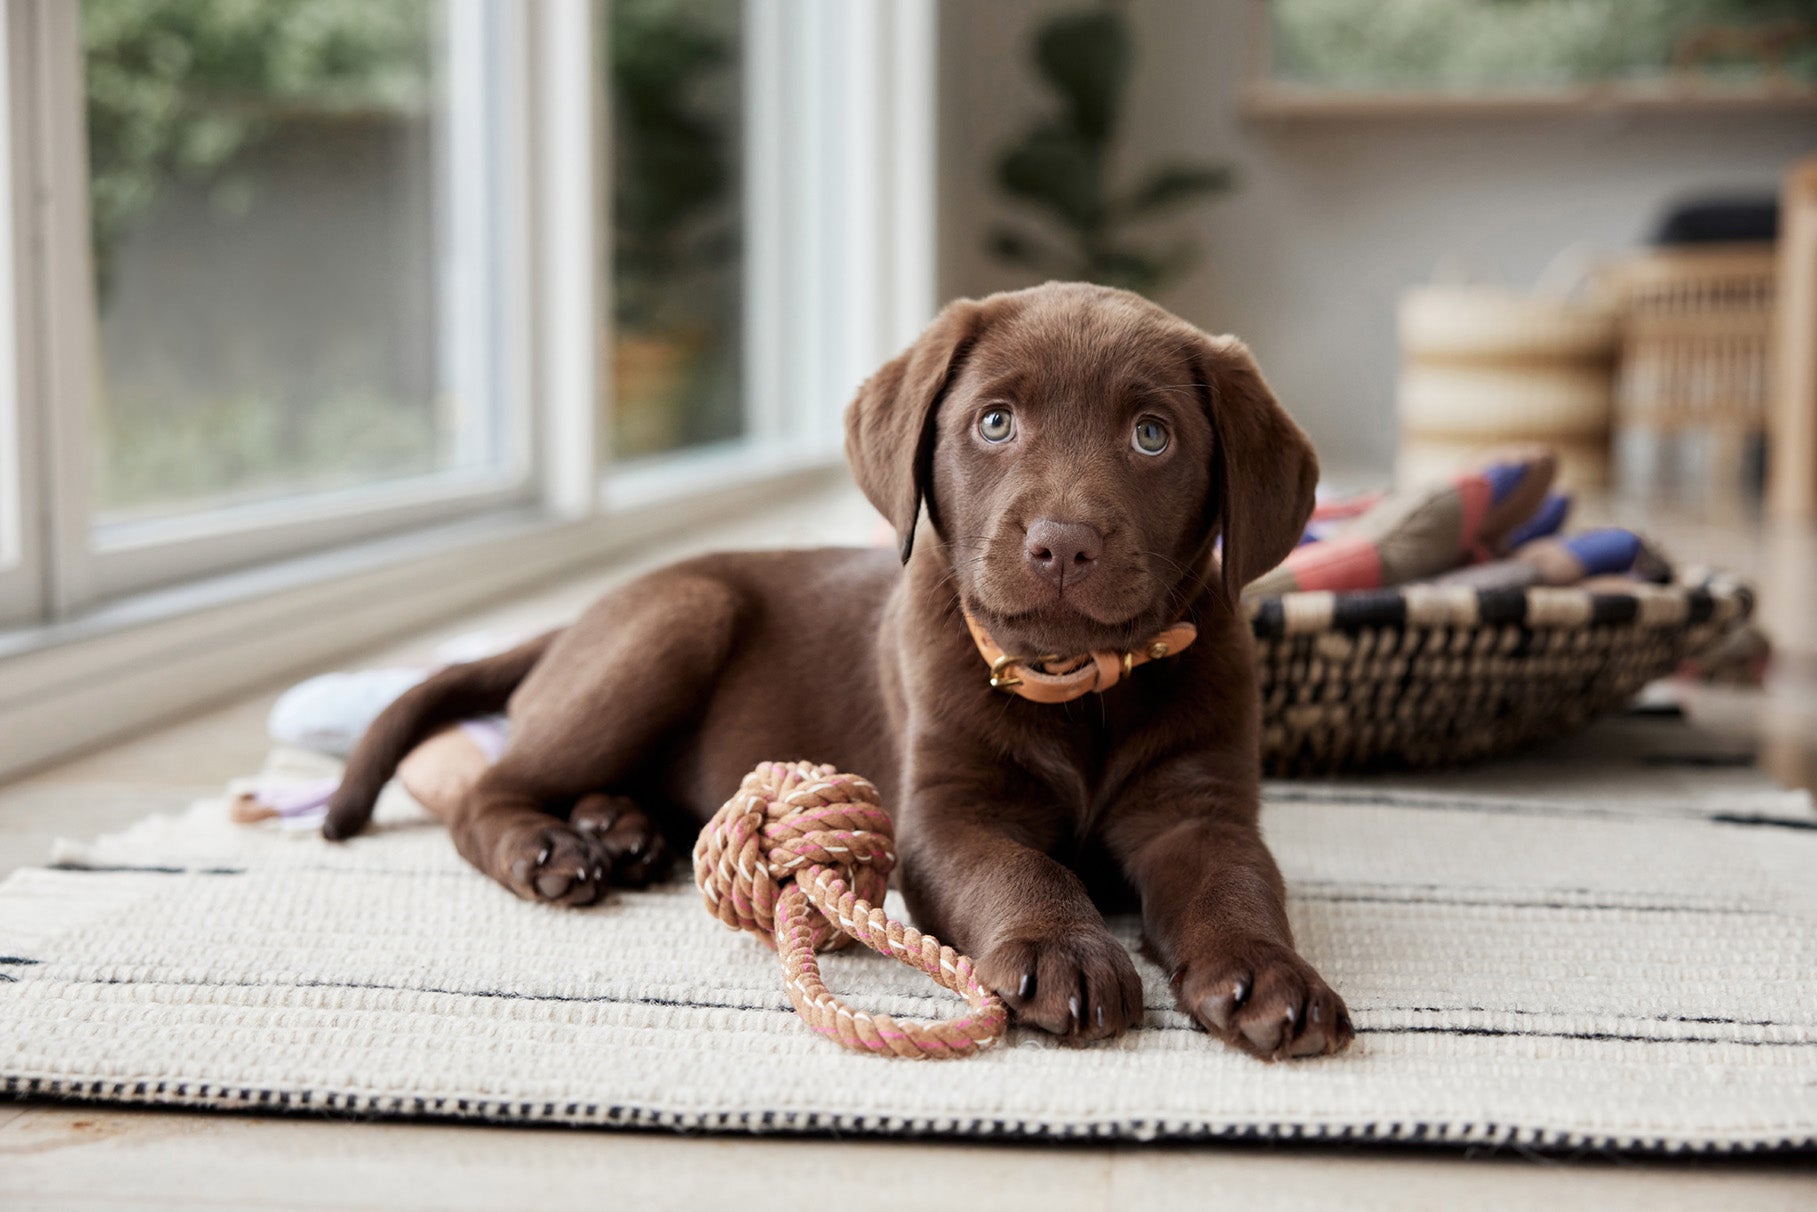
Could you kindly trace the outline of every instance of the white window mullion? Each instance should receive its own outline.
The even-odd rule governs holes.
[[[496,226],[493,248],[493,271],[489,279],[492,330],[502,349],[493,362],[493,387],[502,406],[496,410],[504,466],[529,486],[529,496],[540,501],[543,490],[541,472],[543,455],[539,445],[540,412],[536,405],[536,208],[539,196],[535,182],[534,128],[536,111],[530,51],[532,32],[527,6],[513,3],[496,10],[489,27],[499,43],[495,55],[496,110],[489,117],[497,179],[492,190]]]
[[[792,0],[785,4],[759,4],[781,45],[753,44],[753,87],[772,90],[752,98],[753,160],[762,192],[753,191],[753,251],[778,263],[752,262],[752,299],[764,301],[751,323],[760,337],[752,365],[768,375],[779,403],[771,432],[785,434],[797,450],[825,454],[838,449],[841,412],[858,384],[913,337],[931,316],[934,303],[934,5],[931,0]]]
[[[26,124],[13,166],[30,175],[24,193],[31,202],[17,218],[29,231],[30,262],[16,266],[15,308],[32,319],[30,358],[34,361],[29,394],[21,401],[35,411],[35,448],[39,469],[37,488],[48,608],[61,617],[90,604],[94,595],[94,564],[90,548],[92,441],[89,422],[95,398],[97,336],[90,224],[80,5],[52,0],[18,0],[7,9],[24,29],[12,61],[25,77],[15,83],[15,96],[26,93]]]
[[[437,141],[441,184],[435,195],[446,219],[437,226],[443,288],[438,296],[444,340],[438,344],[443,405],[454,414],[452,464],[459,469],[482,465],[503,435],[494,431],[500,355],[494,304],[498,296],[492,234],[498,230],[499,165],[491,163],[496,146],[494,117],[503,98],[491,61],[502,52],[498,15],[484,0],[447,0],[443,63],[449,108]]]
[[[891,63],[883,124],[879,135],[890,153],[883,192],[890,205],[886,244],[891,263],[884,295],[883,345],[892,349],[903,347],[929,322],[938,303],[936,281],[938,68],[936,42],[937,0],[888,0],[891,9],[888,41],[883,52]]]
[[[29,144],[31,98],[24,87],[32,69],[26,57],[32,42],[22,6],[0,11],[0,101],[7,119],[0,165],[0,628],[33,619],[43,611],[43,545],[40,525],[38,460],[27,453],[38,448],[39,410],[23,410],[21,402],[33,399],[31,357],[35,344],[31,309],[17,306],[16,269],[30,264],[33,254],[29,227],[18,219],[31,210],[30,173],[20,160]]]
[[[787,344],[793,356],[789,379],[790,437],[807,438],[824,415],[827,376],[825,371],[838,327],[838,301],[832,288],[832,240],[839,218],[830,200],[835,190],[834,125],[838,100],[829,65],[832,48],[837,45],[833,29],[842,8],[838,0],[801,0],[791,5],[792,74],[798,86],[791,92],[788,137],[798,157],[792,171],[792,251],[795,261],[794,296],[784,307],[792,329]]]
[[[830,201],[838,218],[836,255],[830,261],[835,276],[828,286],[838,301],[839,336],[829,363],[818,418],[821,432],[836,432],[846,398],[884,357],[881,329],[882,295],[890,264],[888,158],[883,119],[893,63],[887,40],[887,0],[842,7],[841,40],[828,65],[841,92],[836,148],[837,170]]]
[[[598,187],[603,165],[610,162],[600,76],[609,61],[594,0],[547,0],[531,9],[535,23],[532,77],[537,83],[533,181],[536,192],[536,315],[541,443],[545,502],[552,512],[569,517],[582,517],[598,509],[603,442],[600,383],[608,373],[612,337],[609,313],[601,307],[602,283],[609,280],[609,195]]]
[[[742,234],[745,253],[743,352],[747,430],[755,442],[774,442],[787,437],[792,357],[789,344],[789,300],[799,297],[796,227],[791,223],[791,186],[801,159],[797,145],[787,134],[797,73],[789,55],[791,39],[790,5],[772,0],[745,0],[742,10],[744,39],[743,214]]]

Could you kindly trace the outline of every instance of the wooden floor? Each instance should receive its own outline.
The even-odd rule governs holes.
[[[1817,1208],[1817,1158],[1701,1163],[1574,1161],[1379,1149],[995,1145],[764,1140],[581,1130],[369,1123],[0,1102],[0,1209],[134,1208],[487,1209],[554,1206],[700,1209],[732,1202],[751,1210],[823,1200],[860,1212],[899,1207],[1167,1208],[1171,1207],[1452,1208],[1560,1206],[1624,1209]],[[90,837],[156,811],[174,811],[255,769],[265,753],[264,720],[278,686],[0,788],[0,873],[45,860],[54,837]],[[1782,656],[1767,692],[1687,691],[1692,715],[1759,758],[1782,782],[1817,784],[1817,614],[1810,591],[1817,580],[1817,533],[1653,517],[1652,529],[1686,559],[1716,561],[1754,578]],[[568,618],[605,585],[678,553],[671,544],[385,649],[348,658],[344,666],[422,662],[440,639],[479,628],[515,632]],[[845,491],[784,505],[695,537],[686,548],[867,541],[875,524],[855,494]]]

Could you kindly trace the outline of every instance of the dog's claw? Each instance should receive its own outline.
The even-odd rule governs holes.
[[[595,881],[640,889],[666,873],[668,862],[666,845],[654,822],[638,804],[624,796],[602,793],[594,793],[581,797],[570,810],[569,825],[591,840],[600,858]]]
[[[1100,925],[1094,929],[1070,928],[1049,938],[1009,939],[983,949],[976,961],[979,978],[1008,999],[1018,1022],[1079,1043],[1118,1035],[1141,1020],[1141,982],[1125,948]]]
[[[1181,1005],[1206,1029],[1232,1045],[1263,1060],[1282,1060],[1335,1053],[1347,1047],[1353,1036],[1342,1000],[1292,949],[1273,941],[1257,941],[1232,953],[1191,960],[1175,991]]]
[[[589,905],[597,901],[607,892],[609,864],[598,840],[567,824],[558,821],[513,832],[494,843],[492,869],[507,887],[524,899],[571,906]]]

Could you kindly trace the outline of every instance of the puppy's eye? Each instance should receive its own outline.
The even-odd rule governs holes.
[[[979,433],[987,442],[1000,443],[1009,439],[1015,433],[1014,415],[1006,408],[994,408],[985,412],[980,419],[978,426]]]
[[[1146,455],[1159,455],[1167,449],[1170,439],[1169,433],[1164,424],[1152,418],[1143,418],[1136,423],[1132,435],[1132,444],[1135,449]]]

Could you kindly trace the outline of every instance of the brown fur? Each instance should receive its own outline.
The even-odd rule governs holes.
[[[356,833],[400,757],[447,719],[509,705],[513,732],[506,752],[449,814],[460,853],[520,896],[579,905],[659,873],[663,844],[682,848],[757,761],[806,757],[865,774],[878,784],[899,823],[902,886],[918,923],[970,954],[1023,1021],[1080,1041],[1116,1035],[1142,1018],[1134,965],[1105,927],[1100,906],[1134,899],[1150,951],[1170,970],[1180,1007],[1231,1044],[1272,1059],[1338,1051],[1353,1034],[1342,1002],[1293,950],[1280,877],[1258,831],[1258,706],[1250,642],[1235,592],[1290,551],[1310,511],[1318,466],[1307,440],[1274,400],[1240,341],[1209,337],[1132,294],[1076,283],[951,303],[914,345],[864,384],[847,414],[848,452],[861,488],[899,531],[900,553],[842,550],[723,554],[676,564],[611,592],[569,628],[502,656],[445,671],[394,703],[363,739],[328,818],[331,838]],[[1008,651],[1035,654],[1126,647],[1180,618],[1197,623],[1199,642],[1099,695],[1052,707],[993,692],[960,616],[963,602]],[[1027,531],[1044,533],[1092,532],[1061,573]],[[1171,431],[1167,450],[1152,457],[1131,446],[1131,428],[1148,417]],[[991,407],[1014,411],[1014,436],[993,444],[978,429]]]

